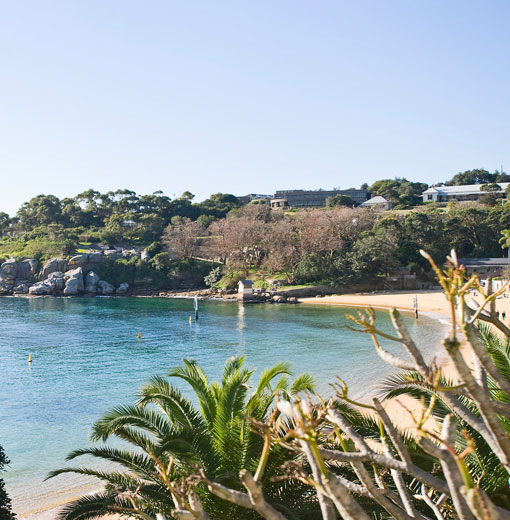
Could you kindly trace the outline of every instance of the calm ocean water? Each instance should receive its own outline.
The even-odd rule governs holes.
[[[219,377],[225,360],[235,354],[246,354],[249,365],[260,370],[279,361],[291,362],[295,374],[306,371],[315,376],[320,390],[328,394],[330,383],[338,374],[350,384],[354,395],[369,391],[379,379],[388,373],[375,353],[369,337],[347,330],[344,314],[354,310],[341,307],[296,305],[246,305],[224,302],[200,302],[200,321],[187,322],[193,307],[192,300],[133,298],[44,298],[38,299],[0,298],[0,441],[12,462],[5,478],[9,489],[40,481],[48,470],[64,466],[64,456],[73,449],[88,445],[89,426],[113,405],[131,403],[137,390],[153,373],[163,375],[185,357],[199,360],[212,380]],[[429,356],[433,355],[432,347],[437,349],[446,327],[423,315],[417,323],[411,316],[407,321],[418,343],[429,345]],[[377,313],[380,326],[388,331],[392,328],[386,310]],[[33,358],[32,367],[27,361],[30,352]],[[142,332],[142,340],[137,339],[137,331]]]

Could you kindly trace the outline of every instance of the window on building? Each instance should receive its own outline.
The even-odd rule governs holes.
[[[428,200],[433,200],[433,194],[428,194]]]

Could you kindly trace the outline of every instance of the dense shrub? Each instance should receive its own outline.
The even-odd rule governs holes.
[[[11,501],[5,489],[5,484],[3,479],[0,479],[0,520],[12,520],[16,518],[11,508]],[[5,453],[4,449],[0,445],[0,471],[5,471],[4,468],[10,462]]]

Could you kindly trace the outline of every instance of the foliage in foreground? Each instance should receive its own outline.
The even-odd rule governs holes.
[[[117,463],[119,470],[109,471],[86,468],[67,468],[52,472],[53,476],[69,472],[95,476],[106,484],[103,492],[84,497],[66,506],[62,514],[67,520],[91,518],[101,515],[123,512],[143,518],[152,517],[158,513],[172,514],[175,508],[173,493],[178,493],[179,481],[186,480],[195,482],[193,475],[199,468],[204,477],[234,489],[243,489],[238,476],[243,468],[256,473],[260,451],[264,449],[264,441],[252,427],[252,422],[265,422],[274,410],[275,391],[290,399],[300,391],[313,391],[314,384],[310,376],[303,374],[291,381],[289,365],[281,363],[263,371],[255,388],[249,387],[254,371],[245,367],[243,357],[233,357],[226,362],[221,382],[210,382],[200,365],[196,361],[185,360],[183,365],[172,370],[168,375],[186,382],[194,392],[198,407],[190,401],[167,379],[156,376],[140,390],[138,402],[134,405],[114,408],[93,426],[92,437],[93,441],[106,441],[116,438],[128,442],[128,448],[123,449],[107,445],[77,450],[70,454],[68,460],[87,455]],[[307,511],[308,505],[306,486],[296,481],[293,486],[271,480],[287,458],[287,450],[280,447],[272,450],[266,462],[264,477],[261,481],[267,498],[276,507],[289,513],[293,510]],[[222,500],[207,490],[206,486],[198,485],[196,492],[213,518],[236,520],[245,513],[236,505]]]
[[[409,411],[415,423],[414,438],[398,429],[377,397],[370,404],[353,402],[343,381],[337,386],[337,400],[312,402],[310,395],[296,397],[287,385],[263,386],[262,398],[245,400],[246,393],[228,391],[231,374],[241,383],[248,374],[236,358],[227,363],[223,384],[208,383],[201,371],[190,377],[190,364],[171,373],[192,383],[202,411],[195,411],[189,439],[185,443],[180,431],[188,431],[189,402],[160,400],[160,386],[167,382],[155,379],[143,392],[136,408],[114,411],[95,426],[95,437],[106,439],[113,433],[139,447],[140,451],[118,453],[81,450],[70,456],[91,453],[121,462],[132,473],[95,473],[108,483],[104,493],[92,498],[84,498],[67,508],[61,516],[67,520],[112,514],[128,507],[133,516],[146,519],[164,515],[179,519],[262,518],[269,520],[309,519],[314,518],[356,520],[385,519],[408,520],[505,520],[510,518],[508,480],[510,472],[510,329],[497,318],[495,300],[505,288],[496,293],[486,292],[475,275],[468,280],[453,251],[447,268],[442,272],[428,256],[451,308],[451,331],[442,343],[459,378],[451,382],[435,364],[427,363],[410,335],[399,312],[390,312],[396,332],[393,336],[377,328],[373,310],[350,317],[360,331],[370,334],[380,358],[389,365],[405,370],[387,382],[386,396],[406,394],[422,399],[417,413]],[[396,355],[384,349],[379,338],[398,342],[408,355]],[[240,396],[238,412],[219,413],[225,395],[232,407]],[[482,296],[482,306],[468,299],[474,289]],[[146,407],[148,403],[159,406],[160,414]],[[458,329],[462,330],[465,340],[462,352]],[[220,453],[202,446],[223,446]],[[364,419],[358,409],[368,410],[369,416]],[[270,407],[278,389],[276,407]],[[216,428],[216,419],[228,428]],[[311,508],[304,511],[298,508],[304,504]]]
[[[11,501],[5,489],[5,484],[3,480],[4,479],[0,479],[0,520],[13,520],[17,517],[14,514],[11,509]],[[3,471],[5,466],[10,462],[3,448],[0,445],[0,471]]]

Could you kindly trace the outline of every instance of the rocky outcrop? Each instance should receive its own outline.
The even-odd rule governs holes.
[[[52,291],[60,292],[64,290],[65,284],[64,274],[61,272],[55,272],[50,274],[47,280],[52,287]]]
[[[115,287],[111,284],[103,280],[100,280],[98,284],[97,293],[97,294],[106,296],[113,295],[115,291]]]
[[[44,295],[50,295],[52,292],[53,288],[52,284],[47,282],[48,281],[41,281],[36,283],[29,288],[29,294],[31,295],[35,295],[39,296]]]
[[[128,292],[129,288],[129,284],[127,283],[121,283],[118,288],[116,292],[117,295],[126,295]]]
[[[13,294],[27,294],[29,293],[30,285],[27,283],[20,283],[22,284],[17,284],[13,289]]]
[[[96,294],[99,282],[100,282],[100,278],[99,277],[94,271],[89,271],[85,277],[85,292],[89,294]]]
[[[52,258],[44,264],[39,276],[39,280],[44,280],[48,278],[51,273],[56,272],[65,272],[67,269],[67,260],[60,258]]]
[[[37,272],[38,265],[39,265],[37,261],[33,259],[26,259],[19,262],[16,276],[17,280],[24,280],[22,281],[32,282]]]
[[[79,267],[83,267],[87,264],[88,264],[89,259],[89,255],[87,254],[79,254],[69,259],[68,264],[68,266],[72,269]]]
[[[83,292],[84,288],[83,275],[83,271],[81,267],[76,268],[66,272],[64,276],[65,282],[64,295],[76,295]]]
[[[13,286],[16,278],[18,269],[18,262],[14,259],[10,259],[0,264],[0,281],[4,283],[7,286]]]
[[[26,259],[19,261],[11,259],[0,264],[0,296],[16,294],[21,295],[28,294],[36,296],[45,295],[65,295],[74,296],[83,294],[111,296],[115,294],[122,295],[131,294],[129,284],[123,282],[116,291],[115,286],[104,280],[101,280],[96,271],[103,260],[108,257],[112,259],[120,258],[141,257],[140,250],[128,250],[120,248],[110,249],[105,245],[89,253],[78,254],[68,260],[61,258],[53,258],[45,262],[38,274],[39,263],[33,259]],[[151,257],[145,251],[144,258],[147,259]]]

